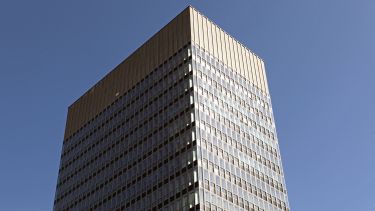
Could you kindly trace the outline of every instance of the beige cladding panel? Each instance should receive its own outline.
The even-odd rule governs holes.
[[[263,60],[259,61],[261,62],[261,67],[262,73],[264,80],[264,86],[266,90],[266,93],[269,93],[269,90],[267,78],[265,69],[265,65]]]
[[[206,18],[205,19],[205,23],[206,27],[204,27],[208,30],[206,30],[207,34],[207,38],[208,48],[209,52],[213,52],[211,53],[214,54],[213,46],[212,45],[213,35],[211,29],[211,25],[213,25],[209,23],[211,22]]]
[[[245,78],[249,80],[248,75],[247,67],[246,63],[246,59],[243,48],[242,47],[242,46],[238,48],[239,54],[240,54],[241,62],[240,60],[240,65],[243,70],[243,72],[242,73]]]
[[[254,60],[256,69],[256,71],[255,69],[257,77],[257,82],[259,82],[255,85],[259,88],[262,89],[262,82],[261,78],[260,71],[258,63],[259,58],[255,55],[253,55]]]
[[[216,36],[216,41],[218,48],[218,53],[217,51],[218,58],[219,60],[224,62],[225,58],[224,50],[225,46],[223,42],[222,33],[220,28],[215,26]]]
[[[240,75],[245,76],[243,67],[241,65],[242,58],[240,53],[238,49],[239,48],[239,44],[238,41],[234,40],[234,48],[235,52],[234,56],[235,54],[236,67],[240,74]]]
[[[246,73],[247,71],[249,81],[251,81],[252,83],[253,79],[251,65],[250,59],[250,55],[249,51],[245,50],[244,51],[246,62],[246,67],[247,67],[246,71],[247,69]]]
[[[252,80],[251,81],[253,85],[257,86],[258,82],[258,80],[256,72],[257,71],[255,65],[253,58],[253,53],[249,52],[247,53],[248,59],[248,61],[250,66],[251,72],[251,76]]]
[[[227,55],[228,62],[227,64],[229,68],[232,68],[232,59],[231,52],[232,54],[231,49],[231,45],[229,37],[227,34],[224,34],[225,41],[226,47],[226,52],[225,52]]]
[[[233,62],[234,69],[240,73],[240,69],[238,63],[239,62],[238,59],[237,46],[236,46],[237,44],[235,40],[231,37],[230,36],[232,44],[232,48],[233,56],[232,54]]]
[[[227,37],[228,47],[228,52],[230,60],[229,67],[234,70],[237,71],[235,65],[234,55],[233,48],[233,44],[232,39],[229,35],[225,36]]]
[[[202,22],[202,17],[198,15],[197,16],[197,20],[199,33],[198,37],[199,41],[202,45],[204,45],[205,41],[204,43],[204,36]],[[205,46],[201,46],[204,47],[205,47]]]
[[[204,34],[202,30],[203,30],[202,24],[202,20],[201,16],[197,13],[196,17],[197,19],[197,23],[198,37],[199,43],[203,45],[204,44],[204,39],[203,41]],[[201,46],[203,47],[205,46]]]
[[[209,22],[206,17],[203,17],[203,26],[205,38],[206,49],[210,52],[212,52],[210,41],[210,40],[212,37],[211,33],[210,35],[209,32],[208,26]]]
[[[223,54],[224,48],[224,43],[222,41],[222,36],[221,29],[217,27],[216,28],[216,32],[218,47],[219,47],[218,49],[219,53],[218,51],[220,61],[224,61],[224,52]]]
[[[266,84],[266,78],[264,70],[263,61],[232,37],[225,32],[204,16],[191,7],[192,25],[191,31],[192,35],[192,41],[216,57],[233,70],[236,71],[260,89],[265,93],[268,94],[268,88]]]
[[[247,60],[249,64],[250,70],[251,79],[252,79],[251,81],[254,85],[256,80],[255,76],[254,72],[255,72],[253,65],[252,58],[252,54],[251,52],[247,52],[247,59],[249,60]]]
[[[211,38],[212,48],[213,54],[217,59],[218,57],[217,52],[217,48],[216,33],[215,28],[213,24],[209,24],[211,33],[212,33],[212,38],[211,36],[212,40]]]
[[[232,53],[233,69],[236,70],[240,75],[241,69],[239,67],[238,63],[238,59],[236,47],[237,47],[236,44],[237,44],[235,40],[231,37],[230,38],[232,46],[231,53],[232,51]]]
[[[254,61],[256,70],[257,80],[258,78],[257,82],[258,80],[257,86],[261,88],[262,86],[262,84],[260,72],[258,62],[258,57],[254,56],[253,59],[254,57]]]
[[[231,64],[230,55],[229,49],[228,45],[229,47],[229,43],[227,38],[228,38],[227,34],[223,33],[222,34],[224,49],[224,51],[223,51],[225,58],[225,64],[229,66],[230,68]]]
[[[219,29],[219,41],[221,45],[222,63],[223,61],[226,65],[228,63],[226,51],[226,46],[224,34],[222,31],[222,29]]]
[[[220,60],[222,60],[221,51],[220,47],[221,48],[220,44],[221,44],[219,40],[220,39],[218,31],[218,27],[215,27],[217,26],[211,24],[212,28],[211,31],[212,29],[212,34],[213,48],[214,50],[213,55]]]
[[[199,38],[198,39],[199,35],[198,25],[197,21],[198,23],[197,15],[192,9],[191,12],[191,24],[192,22],[191,28],[196,29],[191,31],[192,33],[192,40],[198,40]]]
[[[229,56],[229,67],[234,70],[236,71],[235,63],[233,55],[234,55],[233,48],[233,44],[232,40],[230,36],[226,34],[226,37],[228,45],[228,52],[227,52]]]
[[[265,85],[264,75],[263,72],[261,63],[262,63],[261,59],[259,58],[257,58],[258,67],[259,75],[260,75],[261,87],[262,90],[266,90]]]
[[[255,57],[253,54],[250,54],[250,57],[252,65],[253,71],[254,81],[254,85],[258,87],[259,82],[258,82],[259,80],[257,67]]]
[[[190,20],[189,7],[169,23],[139,48],[93,87],[69,107],[65,135],[65,139],[73,134],[110,104],[115,101],[118,96],[116,96],[117,91],[121,95],[127,92],[133,86],[141,80],[186,44],[191,41]]]
[[[255,57],[251,52],[250,56],[250,60],[252,65],[252,70],[254,82],[253,82],[255,86],[259,87],[258,86],[258,80],[259,80],[257,72],[257,67],[255,61]]]
[[[242,60],[241,61],[241,65],[243,69],[243,73],[245,78],[248,80],[250,80],[247,67],[247,63],[246,59],[245,50],[242,46],[242,44],[239,48],[239,51],[241,55]]]
[[[216,57],[221,60],[222,60],[221,57],[221,47],[220,43],[218,39],[219,38],[218,35],[218,26],[217,28],[214,24],[213,26],[214,40],[215,51],[215,55],[214,53],[215,57]]]
[[[208,50],[209,50],[208,34],[207,29],[206,23],[207,23],[206,19],[203,15],[201,19],[202,26],[201,24],[203,35],[204,48]]]
[[[235,53],[234,54],[236,63],[236,67],[239,72],[240,75],[245,76],[244,71],[242,66],[241,68],[241,63],[242,59],[241,55],[238,49],[239,46],[238,41],[237,42],[234,38],[233,42],[234,40],[234,49]]]

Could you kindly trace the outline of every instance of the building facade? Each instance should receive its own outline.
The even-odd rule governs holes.
[[[271,104],[263,61],[249,50],[193,8],[189,6],[175,18],[69,107],[53,210],[289,210],[289,206]]]

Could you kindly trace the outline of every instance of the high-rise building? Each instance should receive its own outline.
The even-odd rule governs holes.
[[[263,60],[196,10],[189,6],[69,107],[54,204],[54,210],[267,210],[289,210],[288,201],[278,143]]]

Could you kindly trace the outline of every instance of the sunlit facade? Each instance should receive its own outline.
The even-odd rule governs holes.
[[[206,210],[289,210],[288,202],[274,123],[271,106],[270,97],[264,93],[244,77],[229,68],[219,60],[208,53],[203,49],[193,45],[192,49],[193,55],[193,80],[194,88],[196,132],[199,163],[198,171],[200,183],[199,189],[200,202]]]

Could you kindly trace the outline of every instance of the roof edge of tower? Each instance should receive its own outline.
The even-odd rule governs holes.
[[[156,32],[144,42],[137,48],[131,53],[123,59],[121,63],[116,66],[102,77],[102,78],[87,90],[83,95],[79,97],[72,103],[67,107],[69,108],[75,104],[81,98],[85,95],[90,92],[92,88],[93,88],[103,80],[125,62],[126,62],[126,60],[134,55],[140,49],[145,45],[156,35],[161,31],[164,29],[173,21],[179,16],[184,13],[184,12],[190,8],[194,9],[197,11],[195,8],[190,5],[189,5],[184,9],[177,15],[160,29]]]
[[[119,64],[92,86],[80,97],[71,104],[68,108],[67,126],[66,127],[65,136],[68,137],[80,128],[80,126],[86,123],[109,105],[133,86],[140,81],[149,73],[156,68],[182,47],[191,41],[190,10],[188,6],[148,39],[128,56]]]

